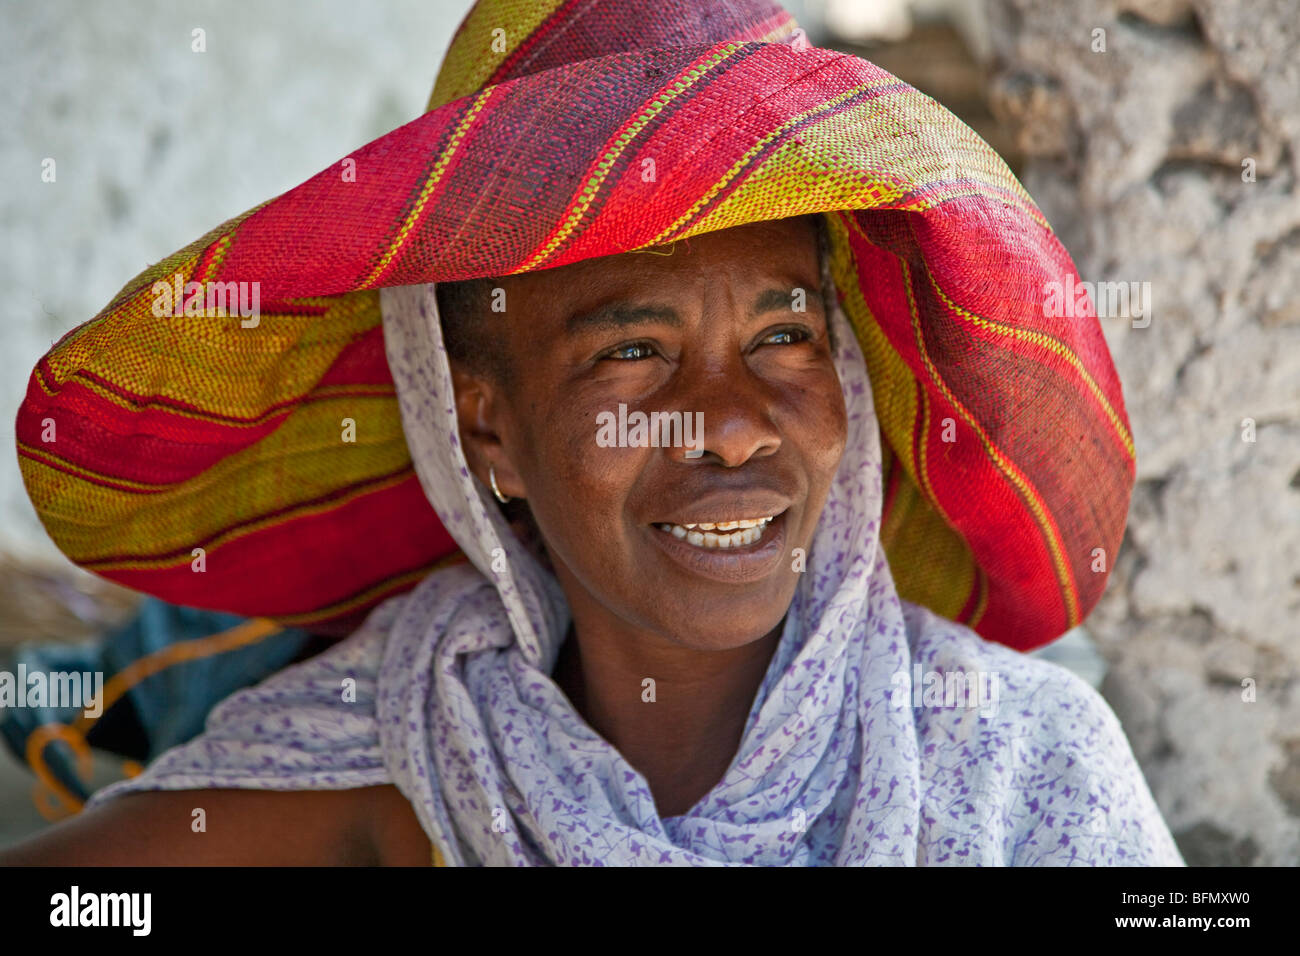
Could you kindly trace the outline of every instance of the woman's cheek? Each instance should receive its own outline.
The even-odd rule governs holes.
[[[847,439],[847,415],[837,375],[823,376],[801,383],[798,388],[789,390],[791,400],[787,405],[784,417],[786,436],[796,436],[811,473],[809,477],[816,481],[818,471],[828,471],[832,476],[843,454]]]
[[[543,527],[565,543],[564,550],[578,560],[601,547],[598,539],[608,536],[626,497],[626,487],[630,484],[629,471],[635,465],[630,460],[640,449],[600,447],[596,439],[597,429],[595,413],[588,415],[584,411],[567,420],[562,427],[541,428],[550,439],[538,457],[538,499],[531,503],[535,514],[550,527]],[[550,421],[553,427],[557,421],[553,416]]]
[[[826,413],[826,427],[823,433],[827,439],[824,453],[826,457],[826,466],[832,476],[841,461],[847,442],[847,414],[841,394],[837,387],[830,397],[830,401]]]

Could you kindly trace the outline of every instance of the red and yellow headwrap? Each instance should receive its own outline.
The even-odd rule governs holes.
[[[1099,599],[1123,533],[1136,468],[1120,385],[1098,323],[1084,301],[1061,317],[1045,307],[1049,285],[1074,281],[1073,262],[1006,164],[974,132],[930,98],[861,58],[809,46],[789,14],[767,0],[481,0],[455,33],[425,115],[360,148],[289,192],[229,221],[135,277],[97,317],[68,333],[37,363],[17,419],[18,452],[27,489],[50,535],[72,561],[116,582],[179,604],[230,611],[329,633],[348,633],[372,606],[456,557],[455,546],[421,492],[404,438],[382,339],[379,287],[522,273],[647,247],[752,222],[822,212],[829,230],[833,277],[866,356],[884,443],[886,496],[882,535],[899,594],[1017,649],[1037,647],[1079,623]],[[261,315],[254,321],[207,308],[213,290],[257,290]]]

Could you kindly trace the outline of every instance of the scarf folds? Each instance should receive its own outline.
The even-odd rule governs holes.
[[[394,783],[409,800],[438,855],[450,865],[1179,865],[1182,861],[1114,715],[1095,690],[1064,669],[985,640],[970,629],[898,597],[881,541],[882,452],[866,361],[837,303],[830,313],[839,344],[835,358],[848,414],[847,443],[774,656],[754,699],[737,753],[721,782],[680,817],[660,818],[645,779],[583,720],[549,676],[570,618],[558,584],[512,533],[484,487],[470,474],[460,447],[451,380],[431,283],[383,290],[384,336],[407,439],[424,494],[469,561],[428,575],[413,591],[380,604],[356,633],[331,649],[229,698],[212,711],[204,735],[166,753],[140,776],[96,793],[90,806],[131,790],[212,787],[327,789]],[[1000,694],[992,710],[934,704],[920,692],[934,674],[996,675]],[[504,572],[491,570],[497,548],[505,554]]]

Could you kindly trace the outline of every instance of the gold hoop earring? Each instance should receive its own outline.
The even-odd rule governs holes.
[[[497,500],[504,504],[511,500],[511,498],[502,494],[496,482],[494,466],[490,466],[489,472],[490,484],[493,492]]]

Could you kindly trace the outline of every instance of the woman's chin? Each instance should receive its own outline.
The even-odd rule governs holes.
[[[692,602],[688,594],[678,594],[672,602],[656,606],[653,610],[656,623],[653,627],[674,644],[694,650],[707,651],[724,651],[746,646],[764,638],[780,625],[789,609],[793,594],[793,586],[788,595],[775,595],[758,601],[718,603],[715,598],[702,598],[697,602]]]

